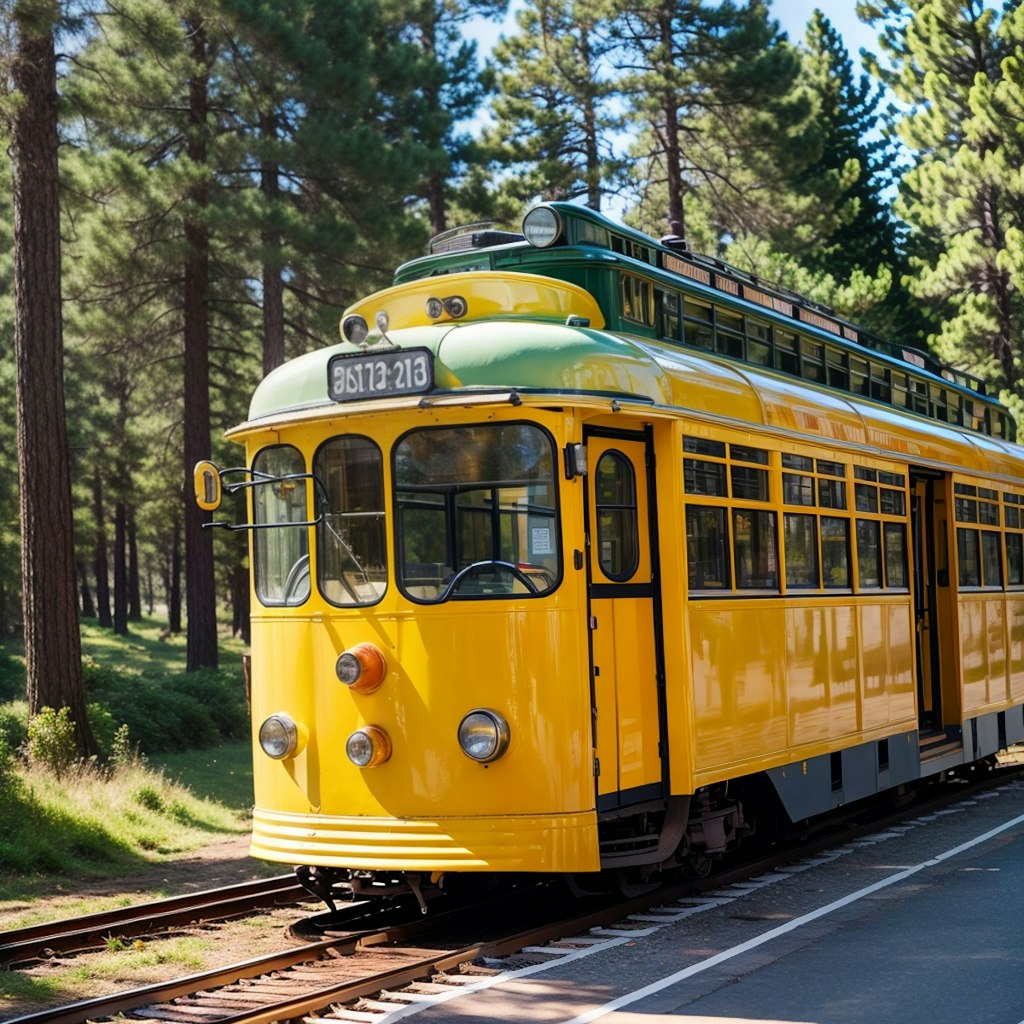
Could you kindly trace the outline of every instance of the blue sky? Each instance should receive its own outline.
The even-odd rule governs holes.
[[[861,48],[877,51],[875,33],[856,19],[855,0],[833,0],[832,4],[821,0],[770,0],[771,15],[778,20],[792,42],[802,41],[808,20],[815,8],[823,9],[830,21],[841,35],[855,61],[855,68],[859,69],[859,52]],[[480,21],[471,22],[469,33],[477,39],[481,54],[488,52],[499,35],[515,32],[514,12],[523,0],[512,0],[509,14],[502,26]]]
[[[826,3],[820,0],[772,0],[770,7],[771,13],[793,42],[802,41],[806,26],[815,8],[821,8],[829,20],[842,37],[855,62],[855,67],[859,70],[859,52],[862,47],[877,53],[876,33],[857,19],[854,0],[840,0],[840,2]]]

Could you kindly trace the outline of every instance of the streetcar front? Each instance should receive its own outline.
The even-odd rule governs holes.
[[[570,410],[542,406],[500,389],[424,397],[446,371],[436,355],[446,330],[413,329],[409,346],[397,330],[380,349],[335,348],[300,358],[271,375],[254,397],[251,419],[231,435],[246,446],[246,467],[237,471],[198,468],[197,496],[212,508],[219,484],[248,494],[252,574],[252,703],[255,801],[251,852],[256,857],[299,866],[299,875],[320,896],[415,894],[422,902],[444,889],[523,872],[572,873],[598,870],[584,581],[579,570],[581,541],[565,525],[582,521],[580,486],[564,468],[580,428]],[[323,391],[316,401],[303,391],[315,377]]]

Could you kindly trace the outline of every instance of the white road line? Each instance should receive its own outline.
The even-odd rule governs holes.
[[[900,882],[928,867],[932,867],[961,854],[1016,826],[1024,824],[1024,814],[1013,819],[929,860],[910,867],[827,905],[775,928],[744,943],[740,944],[591,1010],[569,1020],[564,1024],[586,1024],[734,958],[883,889]]]

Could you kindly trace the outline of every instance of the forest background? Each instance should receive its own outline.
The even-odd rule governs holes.
[[[353,300],[388,284],[394,266],[422,253],[429,237],[460,223],[488,221],[514,229],[531,200],[576,199],[654,234],[683,233],[692,247],[816,299],[883,336],[922,348],[983,378],[1020,420],[1024,407],[1020,343],[1024,301],[1024,6],[948,0],[860,1],[856,11],[878,42],[857,67],[827,17],[816,11],[801,38],[788,38],[761,0],[537,0],[519,11],[484,60],[469,28],[508,17],[502,0],[0,0],[0,134],[12,159],[0,167],[0,638],[30,631],[40,612],[27,595],[25,491],[33,471],[45,480],[46,460],[19,436],[16,394],[36,357],[20,338],[30,321],[15,299],[17,225],[46,182],[25,170],[36,111],[24,84],[31,59],[52,68],[59,261],[51,290],[58,303],[59,376],[35,398],[53,398],[66,428],[70,494],[51,487],[41,500],[73,523],[75,612],[121,634],[145,612],[165,611],[169,634],[188,629],[188,669],[217,666],[217,608],[230,610],[234,633],[247,635],[246,536],[202,531],[185,481],[197,456],[239,461],[223,432],[242,419],[259,377],[289,357],[336,340],[339,314]],[[36,707],[67,703],[45,677],[33,680],[28,685]],[[74,663],[74,643],[58,655]]]

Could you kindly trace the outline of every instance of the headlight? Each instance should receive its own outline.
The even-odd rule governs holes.
[[[535,247],[548,247],[558,240],[562,232],[562,221],[560,215],[550,207],[539,206],[528,211],[523,220],[522,227],[523,233],[527,241]]]
[[[275,713],[267,718],[260,727],[258,736],[260,746],[269,757],[276,759],[283,759],[294,754],[297,750],[299,737],[298,728],[292,718],[284,713]]]
[[[368,325],[364,317],[356,314],[352,314],[344,318],[341,325],[341,331],[344,338],[348,341],[354,344],[361,344],[366,338],[368,334]]]
[[[505,753],[510,739],[510,730],[507,722],[503,716],[497,712],[489,709],[477,709],[466,715],[459,725],[458,734],[459,745],[465,754],[472,759],[481,763],[487,763],[495,761]]]
[[[387,663],[383,653],[375,644],[365,642],[356,645],[342,653],[338,658],[336,664],[336,673],[340,681],[355,692],[364,693],[371,693],[380,686],[387,674]]]
[[[387,761],[392,753],[391,741],[385,731],[379,727],[372,725],[368,725],[351,734],[346,742],[346,753],[350,761],[357,766],[364,768],[377,766]]]

